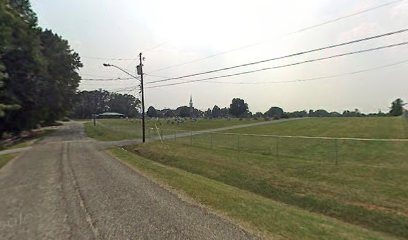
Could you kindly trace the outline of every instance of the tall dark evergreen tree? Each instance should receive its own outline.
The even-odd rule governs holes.
[[[30,5],[29,0],[2,0],[0,4],[0,136],[5,132],[18,133],[23,130],[31,129],[44,122],[51,122],[63,116],[71,106],[80,78],[76,71],[81,65],[78,55],[71,50],[67,42],[50,31],[44,31],[37,26],[37,18]]]

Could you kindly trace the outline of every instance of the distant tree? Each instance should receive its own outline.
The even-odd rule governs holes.
[[[225,108],[220,109],[220,111],[221,117],[225,118],[229,117],[229,112],[230,112],[229,108],[223,107]]]
[[[152,106],[151,105],[148,109],[146,114],[148,115],[146,116],[153,118],[158,117],[158,114],[156,109]]]
[[[323,109],[318,109],[320,110],[316,110],[314,113],[316,117],[330,117],[330,113],[327,111]]]
[[[186,117],[190,117],[190,107],[186,106],[180,106],[182,107],[178,107],[176,110],[176,114],[177,116],[185,118]]]
[[[402,99],[399,98],[397,99],[396,100],[392,102],[389,114],[392,116],[398,116],[402,115],[403,111],[403,106],[406,104],[404,104]]]
[[[173,110],[169,109],[163,109],[162,112],[163,112],[163,116],[166,118],[171,118],[176,116]]]
[[[304,110],[302,111],[296,111],[288,113],[287,113],[290,119],[291,118],[300,118],[307,117],[308,115],[308,113]]]
[[[342,116],[345,117],[360,117],[364,115],[357,109],[353,110],[355,111],[351,111],[347,110],[343,111]]]
[[[251,111],[248,111],[244,112],[241,116],[241,117],[246,118],[251,118],[253,115]]]
[[[329,113],[330,117],[340,117],[343,115],[339,113],[334,111],[335,112],[331,112]]]
[[[386,116],[386,113],[384,113],[380,110],[382,109],[379,109],[377,114],[374,115],[381,116]]]
[[[128,94],[112,93],[110,93],[109,100],[107,103],[109,111],[114,112],[116,112],[124,114],[129,117],[136,117],[138,114],[138,108],[140,105],[141,101],[132,95]]]
[[[262,118],[263,117],[263,113],[261,112],[256,112],[253,116],[253,117],[258,118]]]
[[[327,111],[323,109],[320,109],[315,111],[311,110],[309,112],[309,117],[330,117],[330,113]]]
[[[97,114],[109,111],[116,112],[124,114],[129,117],[135,117],[139,114],[138,109],[140,105],[140,100],[131,95],[127,94],[111,93],[107,91],[100,89],[101,90],[88,91],[84,91],[78,92],[77,96],[77,100],[75,104],[72,112],[70,116],[76,118],[91,118],[93,114]]]
[[[204,115],[205,118],[212,118],[212,112],[210,108],[208,108]]]
[[[205,116],[205,112],[202,111],[198,109],[194,108],[193,109],[193,117],[196,118],[200,118]]]
[[[243,99],[238,98],[234,98],[232,101],[232,104],[231,102],[229,112],[232,116],[239,117],[240,117],[245,114],[248,110],[248,106]]]
[[[221,110],[216,104],[213,108],[211,113],[213,118],[217,118],[221,117]]]
[[[281,118],[283,116],[284,112],[282,108],[278,107],[271,107],[269,110],[264,113],[265,116],[275,118]]]

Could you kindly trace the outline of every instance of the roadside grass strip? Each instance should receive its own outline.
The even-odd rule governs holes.
[[[11,160],[17,156],[17,154],[3,154],[5,155],[0,155],[0,169],[4,166]]]

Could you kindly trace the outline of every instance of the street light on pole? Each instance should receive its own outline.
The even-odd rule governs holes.
[[[145,143],[145,115],[144,96],[143,82],[142,59],[142,53],[139,54],[140,58],[140,64],[141,65],[137,66],[138,70],[138,73],[141,77],[141,91],[142,113],[142,142]],[[138,80],[138,77],[137,77],[125,70],[117,66],[112,64],[104,63],[103,66],[108,67],[112,67],[116,68],[121,71],[134,78]]]

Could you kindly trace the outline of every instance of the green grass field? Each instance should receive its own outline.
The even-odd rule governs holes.
[[[127,150],[152,161],[209,179],[271,200],[285,204],[301,211],[307,211],[319,215],[324,219],[334,218],[346,224],[358,226],[375,231],[379,231],[398,238],[408,238],[408,186],[404,183],[408,182],[408,142],[365,142],[346,140],[336,142],[332,140],[310,139],[274,138],[228,135],[214,133],[190,137],[176,139],[163,143],[155,142],[143,145],[129,146]],[[407,138],[408,123],[403,118],[323,118],[321,119],[309,119],[234,130],[238,133],[346,137],[383,138]],[[276,229],[259,226],[250,214],[240,213],[240,209],[226,209],[215,207],[233,216],[240,215],[240,219],[272,234]],[[330,239],[354,239],[354,236],[340,237],[333,235]],[[194,197],[200,194],[200,189],[196,189],[197,193],[188,193]],[[213,201],[204,202],[198,198],[200,202],[213,206]],[[283,234],[278,236],[285,237],[288,232],[282,228]],[[265,209],[272,216],[277,213]],[[375,239],[367,233],[366,239]],[[291,230],[295,231],[295,224]],[[183,189],[182,185],[176,187]]]
[[[408,132],[407,121],[398,117],[375,117],[371,118],[314,118],[304,119],[300,121],[286,122],[278,123],[271,125],[260,126],[233,130],[227,132],[242,133],[263,134],[276,135],[315,136],[364,138],[408,138]]]
[[[90,137],[103,141],[110,141],[140,138],[141,136],[141,124],[140,120],[112,119],[98,119],[95,127],[91,121],[84,123],[86,134]],[[175,121],[161,119],[159,120],[150,120],[146,121],[146,128],[147,126],[146,137],[157,136],[156,126],[161,129],[161,133],[168,134],[173,134],[174,130],[181,131],[194,131],[217,128],[228,126],[260,122],[263,120],[242,119],[244,120],[234,119],[211,119],[213,120],[198,119],[197,121],[185,120],[185,122],[177,124]]]

